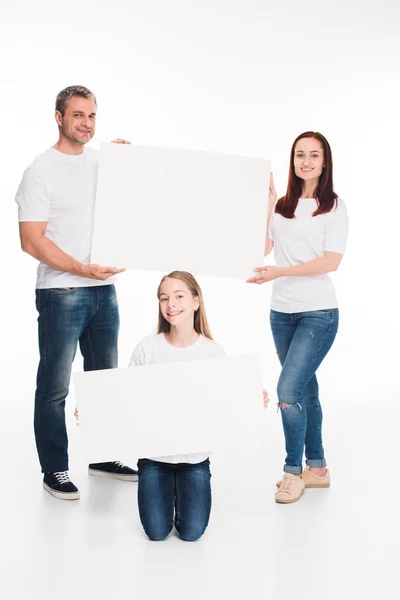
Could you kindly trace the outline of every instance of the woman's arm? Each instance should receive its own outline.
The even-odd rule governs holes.
[[[246,281],[250,283],[265,283],[281,277],[294,276],[313,276],[320,275],[335,271],[337,270],[342,259],[343,255],[339,253],[327,251],[323,256],[317,258],[295,266],[285,267],[267,266],[261,267],[254,269],[258,274]]]
[[[270,173],[269,196],[268,204],[267,221],[266,231],[265,250],[264,255],[267,256],[272,250],[274,246],[274,242],[269,236],[269,228],[273,211],[274,210],[277,198],[277,194],[274,185],[274,181],[272,172]]]

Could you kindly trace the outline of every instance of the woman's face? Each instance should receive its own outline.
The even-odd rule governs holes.
[[[166,320],[172,325],[179,325],[190,319],[193,324],[194,318],[194,313],[199,307],[199,299],[193,296],[186,284],[181,280],[167,277],[161,285],[159,299],[161,313]]]
[[[314,138],[302,138],[297,143],[295,147],[294,158],[294,169],[297,176],[305,181],[314,180],[318,180],[322,172],[324,164],[324,155],[322,143],[318,140]]]

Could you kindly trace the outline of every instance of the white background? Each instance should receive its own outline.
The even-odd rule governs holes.
[[[335,473],[365,468],[365,479],[359,478],[361,487],[374,482],[380,469],[398,457],[395,428],[390,436],[386,427],[398,422],[398,258],[399,189],[398,185],[400,5],[393,0],[280,1],[254,0],[153,1],[19,2],[3,2],[0,9],[1,106],[2,290],[1,298],[2,336],[1,348],[3,429],[1,454],[8,469],[37,469],[30,423],[37,359],[34,299],[35,261],[20,251],[17,229],[17,211],[13,198],[24,169],[34,157],[56,141],[57,132],[53,116],[55,95],[65,86],[78,83],[90,87],[98,97],[98,128],[92,146],[119,136],[141,144],[241,154],[271,159],[278,195],[285,192],[291,141],[307,129],[322,131],[332,145],[336,191],[347,203],[350,219],[350,234],[347,253],[334,279],[340,303],[341,323],[336,343],[320,370],[321,397],[325,407],[327,457],[342,456]],[[269,286],[249,287],[242,283],[201,278],[213,334],[229,354],[260,350],[264,357],[264,385],[274,392],[279,369],[268,326]],[[157,309],[155,290],[161,274],[132,272],[120,276],[118,287],[121,311],[120,366],[126,366],[135,343],[155,328]],[[271,459],[278,475],[284,457],[279,420],[271,409],[271,439],[276,439]],[[369,523],[384,513],[393,529],[397,512],[384,511],[378,491],[377,505],[365,516]],[[372,578],[375,564],[371,554],[363,564]],[[386,497],[391,497],[399,480],[396,473]],[[73,398],[68,398],[67,411],[72,426]],[[356,507],[359,503],[362,488],[354,489]],[[291,546],[289,529],[283,529],[288,538],[284,551]],[[303,501],[295,509],[301,522]],[[348,488],[344,485],[340,499],[348,498]],[[378,462],[372,475],[370,469],[373,456]],[[33,495],[39,476],[32,477]],[[355,594],[361,580],[353,579]],[[271,547],[283,532],[276,531]],[[386,539],[378,542],[390,550]],[[329,414],[335,427],[329,428]],[[15,454],[15,444],[23,449]]]

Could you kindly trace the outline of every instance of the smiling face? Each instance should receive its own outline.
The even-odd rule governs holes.
[[[57,109],[56,114],[56,120],[60,130],[60,136],[67,140],[74,145],[83,145],[91,140],[95,132],[96,104],[94,100],[77,96],[72,96],[68,101],[63,116]]]
[[[318,180],[322,173],[324,165],[324,153],[322,143],[317,139],[309,137],[306,137],[299,140],[295,146],[293,163],[296,176],[306,181]]]
[[[167,277],[161,284],[159,292],[159,302],[161,314],[170,325],[180,325],[189,320],[192,324],[194,321],[194,313],[199,307],[199,298],[192,295],[187,285],[181,280]]]

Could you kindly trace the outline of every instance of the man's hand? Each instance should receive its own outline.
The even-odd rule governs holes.
[[[115,267],[105,267],[95,264],[90,264],[86,265],[83,265],[81,276],[93,279],[105,281],[110,277],[117,274],[125,271],[125,268],[121,268],[119,269]]]

